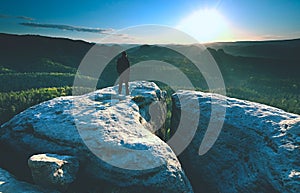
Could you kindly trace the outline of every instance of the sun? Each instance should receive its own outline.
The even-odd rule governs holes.
[[[215,9],[201,9],[197,11],[192,13],[186,17],[181,20],[176,27],[178,29],[188,34],[194,38],[201,43],[213,42],[220,41],[227,41],[231,39],[231,35],[230,33],[228,21]]]

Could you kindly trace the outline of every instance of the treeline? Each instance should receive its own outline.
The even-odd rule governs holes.
[[[62,96],[67,96],[72,95],[72,87],[65,86],[63,87],[41,88],[37,89],[32,89],[14,92],[0,92],[0,125],[11,119],[13,116],[28,108],[32,106],[51,99]],[[87,93],[92,91],[92,89],[91,88],[81,87],[76,87],[76,93],[81,94]]]
[[[276,89],[272,88],[269,89],[274,89],[273,93],[269,92],[265,92],[267,93],[257,91],[257,90],[244,87],[240,87],[238,88],[226,88],[227,96],[242,99],[260,103],[279,108],[292,113],[300,114],[300,95],[290,93],[282,92],[276,92]]]
[[[62,87],[58,88],[47,88],[33,89],[22,91],[14,92],[0,93],[0,115],[1,113],[0,120],[1,124],[7,121],[15,115],[28,108],[34,105],[38,104],[42,102],[56,97],[61,96],[71,95],[71,91],[72,91],[71,87]]]
[[[262,77],[256,76],[258,77],[250,77],[246,82],[245,80],[241,86],[235,87],[227,87],[227,95],[238,98],[261,103],[280,108],[288,112],[297,113],[295,114],[300,114],[300,96],[299,81],[294,79],[282,79],[270,76]]]
[[[0,82],[2,83],[0,87],[0,92],[20,91],[35,88],[61,87],[68,86],[72,86],[74,82],[75,74],[67,73],[3,73],[5,74],[0,74]],[[80,83],[81,84],[77,86],[81,86],[84,87],[84,86],[88,87],[98,80],[96,80],[93,78],[87,76],[79,75],[77,77]],[[100,85],[101,84],[104,84],[103,81],[98,81]]]

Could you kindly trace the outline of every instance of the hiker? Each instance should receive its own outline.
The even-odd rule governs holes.
[[[118,57],[117,64],[117,71],[119,75],[119,86],[118,93],[121,94],[122,88],[123,83],[125,83],[126,93],[126,95],[129,95],[129,84],[128,86],[130,70],[129,68],[130,66],[129,61],[127,57],[127,55],[125,51],[124,50],[119,58]]]

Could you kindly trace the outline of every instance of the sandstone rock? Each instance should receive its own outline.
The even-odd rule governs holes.
[[[37,154],[39,155],[34,155],[30,157],[28,161],[28,165],[31,169],[34,182],[39,185],[51,189],[55,189],[65,191],[72,182],[76,179],[76,175],[78,171],[79,167],[79,163],[77,159],[73,156],[60,155],[52,154]]]
[[[271,192],[288,192],[295,193],[300,191],[300,138],[299,134],[300,128],[300,116],[295,114],[288,113],[280,109],[257,103],[222,96],[217,94],[213,94],[191,91],[178,91],[173,97],[173,127],[175,129],[182,111],[189,113],[191,117],[198,117],[194,114],[200,113],[199,125],[192,141],[184,152],[180,155],[180,159],[184,168],[192,183],[195,192],[221,192],[225,193],[246,192],[260,192],[264,193]],[[217,122],[224,121],[224,125],[215,143],[210,150],[203,155],[199,156],[199,149],[207,129],[209,122]],[[210,135],[209,140],[214,141],[217,131],[210,131]],[[213,118],[211,117],[212,103],[216,111]],[[223,108],[226,108],[225,118],[221,117]],[[190,131],[192,128],[185,127]]]
[[[60,97],[34,106],[17,115],[7,123],[1,126],[0,135],[0,141],[10,145],[21,153],[29,156],[43,152],[77,156],[82,168],[80,172],[93,179],[106,180],[121,186],[134,186],[160,192],[192,192],[192,188],[171,148],[152,133],[163,120],[154,117],[163,117],[164,107],[164,97],[161,90],[152,82],[130,82],[130,88],[131,96],[118,96],[116,87],[110,87],[80,96]],[[134,102],[134,97],[142,99],[138,103]]]
[[[0,192],[7,193],[51,193],[59,193],[55,191],[48,191],[39,187],[25,182],[19,181],[16,179],[8,172],[7,171],[0,168]]]

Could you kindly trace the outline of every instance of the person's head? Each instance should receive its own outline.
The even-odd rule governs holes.
[[[123,51],[122,54],[123,57],[126,57],[127,55],[125,51]]]

